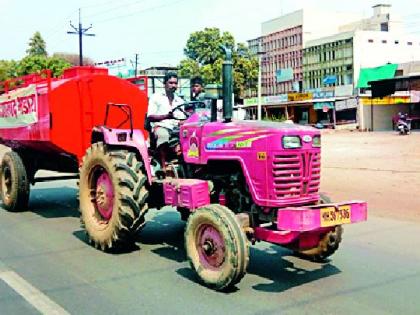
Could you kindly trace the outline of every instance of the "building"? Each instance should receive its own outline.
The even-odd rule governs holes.
[[[320,88],[327,86],[347,85],[350,84],[355,85],[359,76],[360,68],[379,66],[388,63],[405,63],[414,61],[420,58],[420,37],[413,35],[407,35],[399,33],[375,31],[357,31],[342,33],[308,42],[307,46],[304,50],[303,67],[304,84],[303,85],[305,90]]]
[[[248,45],[248,47],[250,51],[253,55],[257,55],[260,49],[262,42],[262,37],[257,37],[259,38],[252,39],[247,41]]]
[[[399,33],[403,33],[403,24],[401,18],[395,15],[391,11],[391,5],[387,4],[379,4],[372,7],[373,9],[373,14],[371,17],[359,20],[343,25],[339,27],[339,33],[345,32],[361,30],[368,31],[377,31]]]
[[[283,93],[302,91],[303,87],[303,51],[307,42],[316,38],[323,37],[332,34],[337,33],[340,25],[346,23],[359,19],[361,15],[335,12],[322,11],[318,9],[308,8],[299,10],[272,20],[262,23],[262,32],[261,41],[264,54],[262,65],[262,95],[275,95]],[[328,23],[320,23],[320,21],[328,21]]]
[[[149,96],[156,92],[162,91],[163,93],[164,89],[163,78],[167,72],[177,72],[179,68],[169,65],[162,65],[148,68],[144,70],[139,71],[139,76],[146,76],[147,80],[148,94]],[[177,94],[184,99],[189,100],[190,96],[190,79],[186,78],[178,77],[178,87]]]

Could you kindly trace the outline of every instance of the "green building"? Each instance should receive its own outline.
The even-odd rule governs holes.
[[[332,86],[348,85],[353,84],[353,40],[354,32],[346,32],[308,42],[303,52],[303,84],[304,90],[309,90]]]

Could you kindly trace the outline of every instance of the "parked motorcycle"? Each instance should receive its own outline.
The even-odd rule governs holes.
[[[408,114],[405,114],[399,113],[399,117],[396,125],[396,129],[399,133],[401,135],[406,135],[410,134],[411,128],[411,120],[412,119],[408,118]]]

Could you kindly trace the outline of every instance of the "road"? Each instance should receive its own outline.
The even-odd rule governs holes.
[[[362,191],[372,200],[371,213],[368,222],[345,227],[344,239],[340,249],[329,262],[323,264],[308,262],[292,256],[290,251],[268,244],[260,243],[252,247],[250,264],[247,275],[235,289],[228,293],[213,292],[197,283],[186,261],[183,240],[184,223],[178,219],[178,214],[170,209],[149,212],[149,222],[140,235],[136,246],[124,252],[113,254],[103,253],[86,244],[86,238],[79,226],[75,181],[61,181],[50,183],[40,183],[33,187],[30,203],[31,211],[20,213],[0,212],[0,314],[36,314],[42,313],[71,314],[183,314],[187,313],[212,314],[420,314],[420,264],[420,223],[414,219],[420,208],[410,209],[398,215],[398,195],[385,195],[394,211],[381,211],[382,201],[375,197],[376,187],[369,187],[374,176],[382,174],[387,162],[386,158],[375,164],[376,171],[371,171],[372,166],[358,165],[351,154],[341,163],[343,149],[350,143],[361,151],[365,150],[364,143],[375,142],[376,135],[354,134],[326,134],[324,140],[323,176],[329,172],[335,179],[323,179],[322,190],[336,188],[331,194],[335,199],[344,194],[352,195]],[[344,167],[347,173],[339,187],[333,185]],[[389,181],[404,181],[406,173],[396,172]],[[355,185],[348,174],[356,174],[361,178],[371,178]],[[395,162],[396,170],[406,164]],[[382,177],[379,185],[386,185]]]

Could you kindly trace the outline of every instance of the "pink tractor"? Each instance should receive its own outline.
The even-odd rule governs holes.
[[[215,100],[210,104],[198,102],[175,108],[186,116],[179,129],[173,133],[169,147],[181,146],[181,156],[170,150],[166,167],[160,169],[153,139],[147,144],[144,120],[148,99],[133,85],[91,68],[77,68],[60,80],[35,83],[38,99],[38,120],[13,134],[10,128],[0,129],[0,135],[3,143],[13,148],[2,160],[0,183],[4,209],[15,211],[24,209],[28,204],[29,184],[38,181],[34,173],[41,168],[62,171],[76,171],[78,166],[81,221],[93,245],[103,250],[109,250],[130,241],[145,223],[145,214],[148,208],[160,208],[166,205],[173,206],[187,222],[185,230],[185,249],[192,268],[202,283],[216,290],[223,290],[238,283],[246,273],[249,260],[249,244],[264,241],[291,249],[302,257],[313,260],[324,260],[337,250],[342,239],[342,225],[365,221],[367,217],[367,205],[362,200],[332,203],[319,194],[321,166],[321,138],[318,129],[291,124],[255,121],[232,121],[232,91],[231,62],[229,54],[224,66],[223,94],[224,118],[218,120]],[[22,140],[24,136],[43,123],[36,135]],[[70,93],[63,104],[58,100]],[[66,94],[58,91],[67,86]],[[42,160],[46,156],[52,156],[48,161]],[[0,95],[0,108],[4,103]]]

